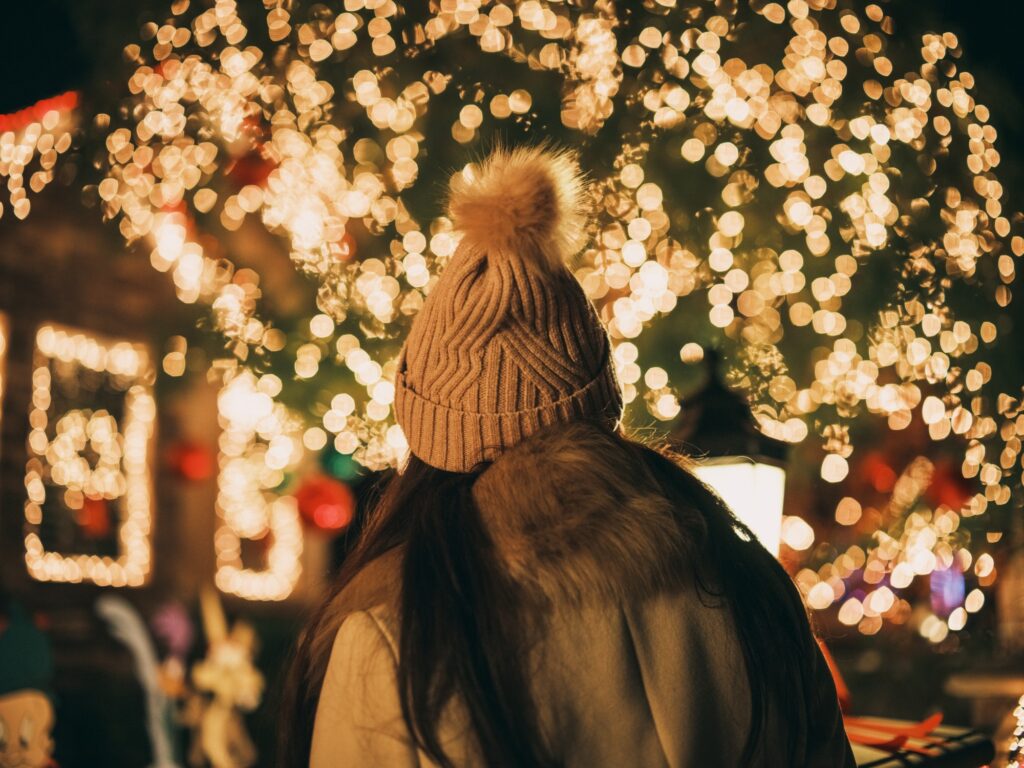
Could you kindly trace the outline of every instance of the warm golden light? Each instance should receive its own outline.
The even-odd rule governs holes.
[[[301,422],[273,399],[280,385],[268,376],[257,380],[249,371],[241,371],[225,384],[218,397],[218,410],[221,429],[217,503],[218,515],[222,521],[214,536],[217,565],[215,582],[222,591],[251,600],[282,600],[291,593],[300,574],[303,536],[297,505],[293,497],[275,494],[272,490],[283,483],[285,471],[293,469],[303,455]],[[264,567],[250,567],[243,563],[242,544],[243,539],[266,543]]]
[[[709,460],[698,463],[695,474],[716,492],[735,514],[751,531],[768,551],[777,556],[780,550],[780,542],[783,536],[783,505],[785,486],[785,472],[781,467],[760,463],[744,457],[736,457],[728,459]]]
[[[150,452],[156,413],[152,390],[154,372],[145,347],[125,341],[115,341],[55,325],[44,325],[37,330],[32,384],[33,388],[28,445],[29,457],[25,474],[25,557],[29,573],[39,581],[90,582],[103,586],[138,586],[144,584],[151,570],[152,484]],[[118,556],[55,551],[47,548],[41,529],[49,515],[73,515],[91,503],[114,507]],[[123,413],[118,417],[88,399],[92,390],[86,384],[99,378],[123,397]],[[75,405],[59,413],[54,410],[54,401],[70,399]]]
[[[154,266],[169,273],[183,302],[207,302],[236,359],[262,377],[266,356],[285,357],[286,385],[309,394],[299,445],[328,445],[375,470],[400,463],[407,445],[392,415],[393,381],[402,334],[454,251],[459,237],[440,209],[423,207],[443,185],[438,174],[466,165],[497,135],[550,135],[585,148],[596,216],[590,244],[573,268],[608,328],[625,400],[662,423],[674,419],[679,402],[670,371],[648,351],[648,339],[671,340],[684,363],[700,360],[707,342],[723,348],[765,434],[780,440],[818,445],[822,483],[846,484],[859,459],[850,426],[866,417],[897,433],[922,423],[931,441],[963,444],[962,474],[980,485],[960,510],[927,509],[925,531],[952,513],[962,519],[1008,503],[1021,480],[1024,392],[997,392],[991,378],[997,323],[968,323],[958,287],[971,295],[970,317],[1007,306],[1024,240],[1004,204],[995,131],[953,34],[925,34],[910,51],[888,44],[894,25],[881,6],[841,7],[829,0],[685,6],[661,0],[631,10],[629,25],[612,3],[581,6],[544,0],[439,3],[414,16],[400,3],[351,1],[339,15],[305,15],[276,4],[252,38],[233,0],[206,5],[175,3],[170,21],[146,26],[143,43],[130,45],[130,118],[111,125],[106,140],[108,167],[98,195],[128,241],[145,242]],[[235,268],[203,230],[238,231],[249,218],[282,238],[297,269],[316,280],[320,290],[293,340],[261,314],[259,275]],[[902,505],[904,534],[828,566],[870,577],[923,572],[962,555],[946,533],[915,535],[917,509]],[[883,616],[903,620],[904,598],[870,597],[840,608],[845,621],[876,632]],[[832,605],[843,597],[842,578],[828,571],[804,579],[812,606]],[[835,510],[837,522],[854,527],[863,510],[846,501]],[[794,520],[782,532],[794,546],[808,542],[807,529]],[[272,60],[250,42],[265,35],[279,47]],[[943,631],[930,622],[924,634],[937,643]],[[501,82],[487,82],[490,64],[502,72]],[[163,367],[176,372],[181,360],[170,355]],[[461,67],[467,53],[482,66]],[[889,282],[878,283],[880,259]]]
[[[76,126],[75,111],[78,101],[77,93],[69,92],[39,102],[12,115],[0,116],[0,182],[4,182],[9,197],[8,206],[16,219],[26,219],[31,209],[30,193],[40,193],[54,178],[58,158],[72,147],[72,135]],[[0,217],[6,208],[0,200]]]

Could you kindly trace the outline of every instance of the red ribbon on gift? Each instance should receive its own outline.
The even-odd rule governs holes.
[[[936,754],[933,750],[926,747],[907,744],[910,739],[925,742],[932,745],[941,744],[942,739],[930,738],[930,734],[942,724],[943,716],[940,712],[919,722],[903,724],[876,721],[866,718],[844,715],[844,724],[847,735],[851,742],[893,752],[902,750],[930,756]]]
[[[929,737],[942,723],[943,716],[940,712],[918,722],[896,724],[845,714],[851,703],[850,691],[824,642],[818,640],[819,646],[832,676],[843,713],[843,720],[848,738],[853,743],[893,752],[903,750],[931,756],[936,752],[925,747],[908,744],[909,739],[913,739],[933,745],[940,744],[943,740]]]

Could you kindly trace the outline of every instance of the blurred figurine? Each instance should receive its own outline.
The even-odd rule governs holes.
[[[186,660],[194,639],[194,630],[193,623],[186,609],[180,602],[170,601],[159,608],[151,618],[150,623],[153,634],[167,650],[167,655],[160,664],[158,675],[159,683],[165,694],[176,702],[184,701],[188,693]]]
[[[54,723],[54,710],[48,693],[52,679],[52,660],[48,638],[32,621],[19,605],[11,603],[0,614],[0,768],[51,768],[55,765],[51,757],[53,746],[51,733]]]
[[[51,759],[53,744],[50,733],[54,723],[53,705],[44,693],[34,690],[22,690],[17,692],[0,696],[0,768],[49,768],[54,765]]]
[[[196,729],[196,737],[190,757],[190,764],[200,765],[204,759],[215,768],[247,768],[257,761],[256,749],[246,730],[241,712],[254,710],[260,702],[264,684],[263,676],[252,663],[255,650],[255,632],[245,622],[236,622],[229,632],[221,603],[213,590],[204,590],[201,596],[202,615],[208,644],[207,656],[192,667],[192,683],[197,690],[211,695],[192,703],[190,715]]]
[[[129,649],[134,659],[136,674],[144,692],[147,708],[147,727],[152,747],[153,761],[151,768],[178,768],[178,762],[174,759],[173,744],[174,715],[172,702],[168,697],[160,683],[160,669],[157,654],[145,624],[134,607],[123,598],[111,595],[104,595],[97,600],[96,612],[109,623],[111,633]]]

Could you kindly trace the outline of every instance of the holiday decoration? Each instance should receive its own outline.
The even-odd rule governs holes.
[[[288,353],[300,380],[329,376],[367,390],[354,401],[322,402],[324,427],[372,466],[393,461],[403,444],[388,427],[389,377],[401,329],[455,244],[429,186],[494,133],[547,133],[581,145],[599,202],[599,228],[578,275],[607,318],[628,400],[646,388],[654,416],[674,416],[662,369],[641,370],[633,340],[700,294],[711,304],[705,322],[744,347],[744,383],[755,399],[762,430],[792,442],[802,441],[814,426],[827,447],[822,476],[833,483],[843,478],[852,446],[843,425],[863,411],[877,413],[901,429],[919,406],[934,438],[981,433],[972,423],[991,417],[960,404],[951,384],[970,379],[976,392],[991,375],[990,367],[952,365],[954,358],[973,360],[996,336],[995,324],[957,321],[965,296],[988,296],[1000,307],[1008,301],[1016,248],[993,169],[999,163],[987,109],[972,98],[973,78],[958,69],[956,37],[927,35],[916,52],[887,47],[890,22],[879,5],[842,9],[833,2],[755,3],[723,12],[696,4],[651,6],[625,20],[611,2],[584,9],[537,1],[414,12],[386,2],[307,18],[274,5],[257,31],[242,19],[233,1],[223,0],[189,18],[186,3],[173,6],[182,17],[146,30],[152,42],[125,51],[139,65],[129,83],[137,122],[109,133],[110,172],[98,192],[128,238],[153,237],[153,264],[173,272],[182,299],[209,298],[219,325],[242,357]],[[296,266],[321,281],[322,290],[304,342],[283,350],[280,334],[258,316],[259,286],[252,274],[238,282],[188,233],[213,225],[236,230],[250,213],[287,240]],[[903,272],[892,289],[874,296],[855,291],[882,259]],[[255,153],[274,166],[235,191],[225,184],[232,168]],[[805,336],[829,353],[811,366],[795,352]],[[267,62],[260,40],[284,46],[289,55]],[[345,236],[366,242],[350,262]],[[606,129],[625,141],[600,141]]]
[[[295,496],[300,513],[311,524],[321,530],[336,531],[346,527],[352,520],[355,511],[356,499],[349,486],[333,478],[321,475],[315,475],[305,479],[295,492]]]
[[[858,466],[857,435],[920,431],[929,443],[905,469],[879,465],[878,489],[893,483],[885,530],[845,537],[841,521],[858,518],[871,500],[839,494],[832,551],[814,554],[815,528],[794,514],[782,521],[781,542],[810,559],[799,580],[813,607],[832,607],[863,632],[877,632],[876,616],[902,617],[915,580],[954,568],[990,580],[989,556],[970,533],[984,512],[997,520],[1020,486],[1022,383],[993,370],[1000,337],[995,317],[1008,306],[1024,239],[1004,206],[995,131],[953,33],[899,39],[883,5],[835,0],[749,1],[723,6],[676,0],[654,0],[639,7],[605,0],[583,7],[543,0],[415,5],[358,0],[335,12],[322,5],[265,3],[265,13],[216,0],[210,4],[173,2],[167,21],[145,25],[143,40],[124,49],[133,67],[123,110],[98,116],[107,162],[104,177],[90,188],[128,241],[142,243],[156,269],[170,273],[182,301],[206,303],[237,364],[220,369],[291,413],[301,438],[255,434],[247,467],[260,497],[250,509],[224,468],[250,450],[222,454],[218,586],[254,599],[285,597],[298,574],[293,556],[302,542],[292,498],[274,483],[300,461],[294,450],[335,450],[374,470],[394,465],[408,448],[391,414],[395,365],[403,333],[457,244],[440,194],[451,171],[473,174],[472,162],[497,141],[520,143],[544,138],[576,148],[592,183],[594,226],[575,273],[607,323],[627,403],[664,422],[679,413],[673,381],[711,345],[721,349],[763,432],[815,457],[819,478],[840,487]],[[279,313],[275,282],[234,263],[233,234],[255,226],[276,234],[317,293],[304,314]],[[242,566],[241,541],[264,541],[275,519],[287,533],[266,544],[267,568]],[[955,608],[947,617],[914,619],[918,629],[939,642],[962,618]],[[936,483],[933,471],[954,456],[965,486]],[[851,603],[843,575],[872,586]],[[922,506],[912,488],[933,489]]]
[[[706,357],[708,378],[702,389],[689,397],[669,435],[670,442],[678,451],[695,456],[694,470],[698,477],[715,491],[769,552],[778,557],[783,526],[786,443],[769,437],[760,432],[743,397],[725,386],[720,377],[717,354],[712,351]]]
[[[54,710],[49,698],[39,691],[25,690],[0,696],[0,768],[49,768],[52,764],[50,757],[53,745],[50,733],[54,722]]]
[[[31,576],[42,581],[90,581],[103,586],[137,586],[145,582],[150,569],[151,493],[150,447],[156,409],[151,391],[153,374],[145,348],[123,341],[114,341],[54,325],[43,325],[37,332],[26,471],[25,536],[26,563]]]
[[[1015,724],[1010,743],[1006,768],[1021,768],[1024,764],[1024,695],[1022,695],[1013,713],[1015,720]]]
[[[13,114],[0,115],[0,181],[6,181],[10,209],[18,219],[25,219],[30,211],[31,205],[25,185],[34,193],[39,193],[53,180],[58,157],[67,152],[72,146],[72,135],[76,128],[75,109],[78,103],[78,93],[68,92],[38,102]],[[0,200],[0,217],[4,212],[4,205]]]
[[[96,611],[107,622],[114,637],[124,644],[132,654],[138,680],[143,689],[146,703],[146,720],[153,756],[152,768],[179,768],[174,756],[174,715],[171,701],[160,686],[158,657],[145,625],[135,608],[124,599],[113,595],[105,595],[97,600]]]
[[[988,766],[995,753],[991,739],[985,734],[976,730],[942,724],[942,714],[937,714],[920,721],[892,720],[884,718],[868,718],[844,716],[844,724],[853,749],[856,764],[865,768],[898,768],[913,765]]]
[[[802,568],[795,577],[810,607],[821,610],[839,602],[838,619],[844,625],[855,626],[864,634],[876,634],[885,621],[904,625],[913,619],[919,634],[937,645],[951,633],[965,628],[969,616],[981,610],[986,598],[980,587],[988,586],[994,577],[993,555],[983,550],[975,555],[966,547],[968,537],[960,527],[960,516],[948,506],[929,506],[926,496],[934,470],[932,462],[922,456],[915,458],[896,479],[888,503],[879,510],[872,509],[871,533],[816,569]],[[844,497],[835,515],[841,525],[855,525],[865,512],[853,497]],[[928,576],[928,599],[914,615],[913,607],[915,580]],[[806,549],[813,540],[813,530],[809,539],[797,548]]]
[[[272,397],[280,391],[281,381],[271,374],[258,379],[247,370],[229,379],[218,396],[218,409],[223,433],[220,441],[217,510],[223,524],[218,528],[214,541],[217,559],[216,584],[222,590],[248,599],[281,600],[290,594],[301,572],[302,532],[296,500],[293,496],[279,494],[274,491],[284,483],[284,472],[296,466],[303,453],[299,436],[301,421]],[[267,541],[264,562],[254,566],[243,563],[242,540]]]
[[[171,467],[183,478],[190,481],[204,481],[213,475],[216,463],[214,454],[205,445],[189,442],[181,442],[172,446],[169,452],[168,461]]]
[[[207,656],[192,667],[192,680],[197,690],[205,694],[193,720],[197,734],[193,756],[202,755],[213,768],[246,768],[256,762],[256,751],[246,731],[240,711],[251,711],[258,706],[263,690],[264,682],[262,676],[252,663],[255,647],[255,633],[246,623],[236,622],[229,631],[221,603],[213,591],[204,590],[201,596],[203,623],[208,644]]]
[[[51,733],[54,723],[54,709],[49,696],[53,681],[53,662],[48,638],[34,623],[19,604],[11,603],[0,614],[0,768],[49,768],[53,765],[50,758],[53,748]]]
[[[982,488],[965,498],[919,510],[917,491],[932,487],[930,458],[911,465],[893,494],[890,529],[867,549],[855,542],[833,562],[800,572],[799,581],[814,608],[840,604],[840,619],[870,633],[887,617],[907,616],[899,592],[936,570],[987,572],[989,555],[971,550],[959,522],[1009,502],[1020,445],[1017,393],[996,389],[990,357],[998,336],[991,316],[1007,305],[1023,243],[1003,209],[995,135],[953,34],[925,35],[913,49],[891,40],[892,22],[881,6],[798,0],[786,5],[758,0],[727,7],[661,1],[629,10],[607,1],[583,8],[539,1],[410,7],[384,2],[348,4],[344,12],[271,6],[262,21],[246,20],[230,0],[194,11],[178,2],[168,23],[146,27],[147,43],[125,49],[137,66],[129,82],[133,123],[113,127],[107,139],[110,169],[97,191],[128,240],[148,239],[155,267],[171,272],[183,301],[205,300],[237,357],[283,401],[305,406],[304,447],[321,451],[327,442],[372,469],[395,462],[406,448],[401,431],[391,422],[392,379],[403,330],[457,242],[436,193],[449,169],[463,167],[499,136],[513,142],[543,135],[577,147],[592,181],[597,224],[576,273],[608,324],[624,396],[664,420],[679,412],[667,366],[643,361],[672,339],[684,364],[699,360],[712,339],[733,362],[732,381],[746,390],[762,432],[790,443],[822,441],[821,479],[840,484],[849,474],[854,421],[874,418],[896,432],[922,422],[933,445],[963,450],[962,473]],[[283,238],[297,268],[318,282],[317,307],[287,334],[264,312],[258,275],[224,266],[229,253],[207,251],[198,233],[215,231],[223,242],[250,217]],[[966,591],[963,604],[920,630],[937,642],[981,604],[978,591]],[[810,550],[815,531],[797,516],[783,521],[782,540],[795,550]],[[862,502],[844,496],[835,516],[852,519]],[[868,588],[848,600],[845,583],[856,574]]]

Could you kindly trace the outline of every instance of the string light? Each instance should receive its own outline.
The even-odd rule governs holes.
[[[303,455],[300,421],[272,398],[280,390],[280,380],[270,374],[259,379],[244,369],[227,381],[218,397],[219,420],[222,431],[220,441],[217,510],[222,522],[214,536],[217,566],[215,582],[222,591],[252,600],[282,600],[290,594],[301,572],[302,530],[296,501],[293,496],[275,494],[273,490],[283,484],[285,472],[294,468]],[[254,568],[243,565],[242,540],[266,542],[265,567]]]
[[[265,360],[287,358],[293,402],[308,402],[306,429],[320,429],[335,448],[375,470],[400,462],[407,445],[390,412],[399,340],[458,243],[450,221],[422,200],[435,198],[443,174],[477,154],[494,133],[544,133],[584,147],[596,218],[591,244],[574,271],[608,326],[626,400],[667,422],[679,408],[668,372],[646,361],[646,338],[676,338],[683,362],[701,359],[700,339],[713,338],[733,355],[732,381],[747,391],[762,430],[786,442],[821,441],[821,479],[840,484],[855,465],[851,423],[870,415],[898,433],[920,418],[932,440],[965,444],[962,472],[982,489],[959,510],[904,508],[871,551],[848,552],[824,567],[853,572],[879,587],[839,609],[846,622],[869,632],[905,608],[899,589],[881,580],[925,575],[968,550],[942,527],[1008,503],[1020,483],[1024,393],[994,391],[990,361],[998,330],[992,321],[973,325],[959,315],[968,294],[970,317],[983,305],[995,313],[1008,305],[1024,241],[1003,206],[996,135],[954,34],[926,34],[910,51],[889,44],[893,23],[879,4],[840,9],[832,0],[713,5],[660,0],[629,12],[607,0],[584,9],[558,2],[446,3],[414,11],[388,0],[352,0],[341,14],[293,15],[290,7],[268,2],[264,32],[277,47],[273,58],[252,44],[233,0],[197,9],[175,2],[172,20],[144,28],[145,44],[130,44],[129,119],[107,135],[108,169],[97,193],[127,239],[147,242],[155,268],[169,272],[183,302],[206,301],[237,359],[259,373]],[[296,344],[260,314],[260,276],[234,266],[203,229],[238,230],[249,216],[283,239],[297,269],[318,282],[317,301]],[[843,597],[843,578],[829,571],[804,580],[811,606],[828,608]],[[936,643],[964,617],[952,615],[919,625]],[[792,520],[788,538],[809,545],[807,528]],[[880,290],[877,263],[895,278]],[[847,501],[840,516],[851,520],[856,509]],[[911,483],[925,465],[907,471]]]
[[[1005,768],[1021,768],[1024,764],[1024,696],[1022,696],[1013,712],[1013,716],[1015,719],[1015,726],[1010,740],[1008,761]]]
[[[396,344],[349,350],[329,361],[325,342],[345,340],[345,321],[357,321],[366,339],[397,338],[457,242],[443,216],[420,225],[405,197],[435,178],[422,176],[418,157],[433,103],[447,98],[466,72],[423,69],[402,80],[387,63],[464,37],[486,55],[507,55],[565,79],[560,116],[566,129],[595,137],[616,110],[632,132],[592,168],[600,225],[577,275],[597,304],[618,347],[629,344],[695,294],[707,297],[706,323],[743,347],[739,366],[765,432],[792,442],[804,441],[815,427],[824,444],[823,479],[842,481],[853,446],[845,425],[863,411],[883,416],[893,430],[906,428],[930,388],[943,407],[928,412],[932,437],[987,435],[992,425],[982,400],[960,401],[960,380],[987,376],[985,361],[960,366],[996,338],[994,325],[979,333],[957,318],[931,263],[955,280],[977,280],[981,261],[999,261],[995,303],[1004,306],[1024,241],[1010,236],[987,109],[973,98],[974,78],[958,67],[959,43],[952,34],[923,36],[917,61],[896,68],[885,46],[892,23],[878,6],[839,10],[824,0],[719,12],[706,7],[653,9],[634,41],[619,49],[617,8],[604,2],[588,12],[540,0],[490,6],[443,4],[424,18],[413,18],[394,3],[353,4],[335,18],[298,19],[275,5],[265,18],[270,39],[291,45],[280,82],[260,49],[243,44],[249,34],[232,0],[218,0],[213,7],[146,29],[153,46],[130,45],[125,52],[139,65],[129,82],[137,122],[109,134],[110,171],[98,191],[128,239],[152,237],[154,265],[171,271],[183,300],[207,299],[240,357],[268,345],[273,328],[255,315],[259,289],[251,279],[240,281],[191,234],[196,213],[215,218],[230,231],[251,214],[285,238],[296,266],[320,280],[316,341],[296,349],[297,378],[311,380],[327,362],[344,364],[368,394],[359,397],[335,441],[375,469],[400,460],[402,440],[390,433],[390,409],[369,390],[393,374]],[[509,93],[480,82],[464,91],[451,136],[455,145],[475,142],[491,122],[537,119],[537,95],[524,87]],[[901,282],[879,302],[880,321],[869,328],[842,310],[863,265],[888,249],[894,237],[908,243]],[[679,216],[680,193],[646,159],[678,145],[676,176],[700,191],[707,214]],[[812,381],[801,381],[785,352],[785,336],[809,333],[816,342]],[[265,164],[265,179],[229,191],[219,179],[246,157]],[[668,381],[643,393],[648,408],[659,420],[674,418]],[[366,258],[353,259],[349,230],[358,222],[382,241]],[[362,115],[365,130],[332,122],[341,90],[351,94],[353,123]],[[626,368],[626,400],[635,400],[645,386]],[[922,234],[921,219],[943,228],[937,238]],[[993,501],[1007,494],[990,471]],[[920,192],[937,181],[943,193],[931,198]]]
[[[152,392],[153,371],[146,348],[129,342],[109,340],[81,331],[49,324],[41,326],[36,335],[28,443],[29,460],[26,467],[25,539],[26,561],[29,573],[39,581],[90,582],[103,586],[138,586],[146,582],[151,566],[152,483],[149,451],[156,417]],[[48,550],[42,528],[48,516],[79,513],[92,502],[117,508],[117,557]],[[97,375],[108,388],[123,395],[123,413],[119,415],[87,401],[56,414],[53,404],[80,399],[79,391],[95,392]],[[96,383],[91,389],[83,385],[87,380]]]
[[[75,111],[78,101],[77,93],[69,92],[42,101],[13,114],[0,116],[0,181],[6,180],[9,207],[17,219],[26,219],[32,205],[27,193],[40,193],[53,179],[58,158],[70,149],[75,128]],[[4,212],[5,207],[0,200],[0,217]]]
[[[811,608],[825,610],[838,603],[838,621],[869,635],[879,632],[885,619],[900,624],[913,620],[922,636],[934,643],[941,643],[950,633],[964,629],[970,614],[977,613],[984,606],[984,594],[978,589],[941,596],[941,615],[928,610],[913,615],[908,597],[913,583],[920,578],[953,578],[963,584],[965,577],[975,578],[980,585],[989,585],[995,576],[992,556],[985,554],[975,557],[967,547],[968,540],[960,529],[962,518],[970,514],[970,505],[959,511],[942,504],[932,509],[922,498],[933,481],[934,465],[926,457],[919,457],[910,463],[896,481],[888,505],[877,513],[882,521],[869,546],[852,545],[817,569],[803,568],[796,576],[796,581]],[[851,525],[861,518],[862,508],[855,499],[844,497],[836,508],[837,523]]]

